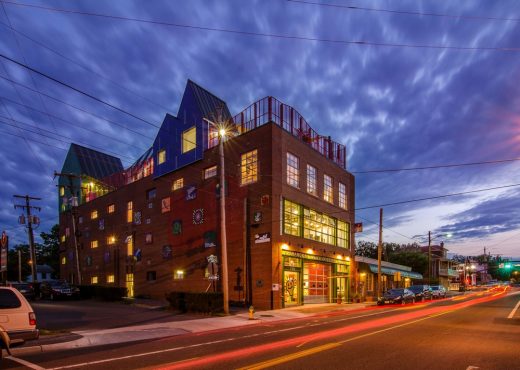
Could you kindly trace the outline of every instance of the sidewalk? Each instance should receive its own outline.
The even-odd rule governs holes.
[[[365,303],[341,304],[312,304],[276,310],[259,311],[254,314],[254,320],[250,320],[248,311],[243,308],[228,316],[216,317],[204,317],[179,321],[178,319],[174,321],[102,330],[92,330],[76,331],[59,336],[48,338],[43,337],[36,346],[29,343],[22,347],[16,347],[11,349],[14,355],[23,353],[38,352],[45,352],[58,350],[80,348],[90,346],[113,344],[155,339],[191,333],[197,333],[228,328],[253,325],[257,325],[268,322],[276,322],[314,316],[328,313],[349,311],[361,309],[375,305],[372,301]],[[159,303],[146,301],[150,309],[156,309],[160,307]],[[135,302],[132,304],[146,304],[142,302]]]

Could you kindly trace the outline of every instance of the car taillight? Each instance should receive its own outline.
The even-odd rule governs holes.
[[[35,313],[31,312],[29,314],[29,321],[30,325],[36,326],[36,317]]]

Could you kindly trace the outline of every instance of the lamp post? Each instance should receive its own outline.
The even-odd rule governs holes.
[[[223,143],[227,133],[225,124],[221,123],[218,124],[206,118],[203,119],[218,130],[219,144],[219,156],[220,178],[220,184],[219,188],[220,192],[220,210],[221,220],[220,225],[221,233],[222,269],[222,274],[223,306],[224,314],[228,315],[229,313],[228,265],[227,260],[227,245],[226,222],[225,195],[225,178],[224,155],[224,150]]]

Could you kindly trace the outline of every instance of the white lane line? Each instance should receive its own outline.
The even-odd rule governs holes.
[[[192,348],[226,342],[236,341],[241,339],[257,337],[262,335],[266,335],[306,328],[310,326],[304,325],[295,327],[276,330],[248,335],[240,337],[230,338],[208,342],[177,347],[154,351],[130,355],[117,357],[94,361],[92,361],[76,364],[66,365],[52,368],[47,370],[53,370],[75,368],[104,363],[125,360],[133,358],[153,355],[177,351]],[[337,321],[343,321],[366,317],[370,316],[379,315],[397,310],[399,309],[394,309],[392,310],[384,311],[362,315],[336,320]],[[313,326],[317,326],[324,325],[321,323],[310,325]],[[46,369],[41,368],[37,370],[45,370]]]
[[[520,300],[519,300],[514,308],[509,315],[508,318],[509,319],[513,318],[516,312],[520,306]]]
[[[38,365],[19,358],[12,356],[6,356],[5,358],[16,362],[20,363],[20,364],[35,370],[44,370],[46,369]]]

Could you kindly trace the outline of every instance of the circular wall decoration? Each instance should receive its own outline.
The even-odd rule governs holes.
[[[204,209],[197,209],[193,211],[193,224],[202,224],[204,221]]]

